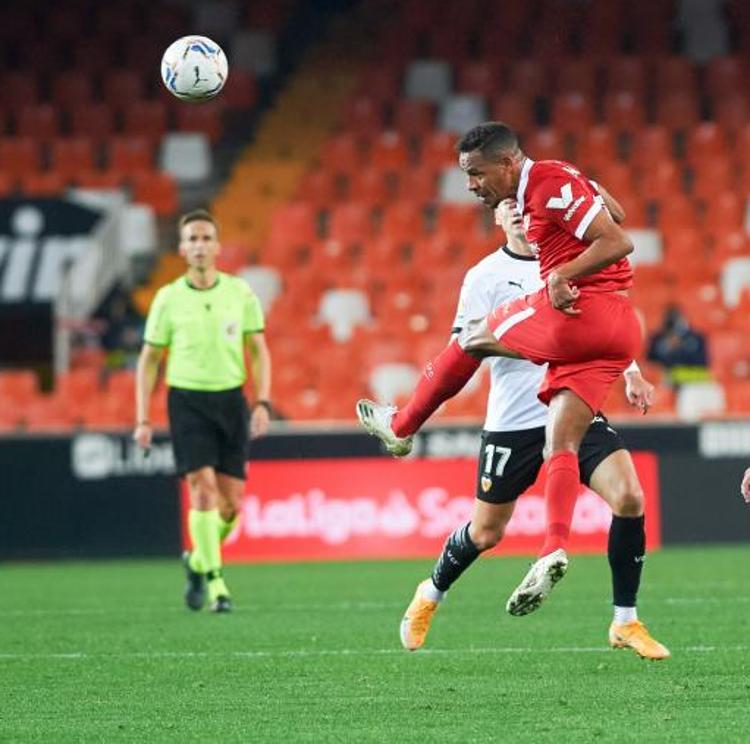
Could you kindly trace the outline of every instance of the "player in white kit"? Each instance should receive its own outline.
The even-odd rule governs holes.
[[[491,387],[480,449],[476,496],[471,522],[458,528],[448,539],[430,577],[420,583],[402,621],[400,631],[403,647],[413,651],[423,646],[432,619],[447,590],[480,553],[498,544],[512,515],[517,498],[534,483],[544,460],[545,428],[549,409],[536,397],[547,367],[519,359],[494,357],[489,360],[491,367]],[[612,573],[615,614],[609,632],[609,641],[613,647],[630,647],[643,658],[660,659],[669,657],[669,650],[652,638],[637,616],[636,601],[645,551],[645,535],[643,519],[643,494],[632,460],[620,435],[609,425],[604,415],[596,414],[578,452],[581,481],[597,493],[612,507],[613,519],[609,534],[608,557]],[[535,291],[543,286],[538,263],[524,235],[521,219],[512,200],[506,200],[497,208],[496,218],[506,233],[508,244],[481,260],[465,276],[452,333],[457,334],[471,320],[482,318],[503,302]],[[642,378],[635,362],[626,374],[628,399],[645,411],[650,403],[654,388]]]

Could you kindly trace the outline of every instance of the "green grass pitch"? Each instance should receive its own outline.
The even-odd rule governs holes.
[[[648,556],[639,611],[655,635],[673,650],[671,661],[643,662],[631,652],[607,649],[606,632],[610,618],[608,569],[605,556],[573,557],[569,573],[538,614],[512,619],[503,610],[506,597],[526,570],[527,560],[504,558],[483,559],[455,586],[437,616],[425,650],[411,654],[400,649],[397,626],[417,581],[429,573],[429,561],[231,566],[226,571],[237,609],[227,616],[188,612],[181,605],[182,576],[179,561],[150,561],[5,565],[0,568],[0,742],[421,742],[750,742],[750,569],[746,547],[670,549]]]

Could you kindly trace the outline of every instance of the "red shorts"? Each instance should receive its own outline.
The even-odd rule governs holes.
[[[541,402],[548,403],[555,394],[564,389],[570,389],[588,404],[593,412],[600,410],[612,384],[640,353],[642,340],[641,325],[627,296],[609,292],[601,293],[583,291],[574,306],[582,312],[578,315],[571,316],[552,308],[545,287],[535,293],[504,304],[494,309],[487,319],[490,330],[502,345],[536,364],[550,363],[538,395]]]

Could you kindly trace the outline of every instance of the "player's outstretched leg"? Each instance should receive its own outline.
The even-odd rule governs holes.
[[[379,404],[367,399],[362,399],[357,402],[356,411],[360,422],[367,431],[381,440],[387,451],[398,457],[403,457],[410,453],[412,446],[412,436],[400,437],[396,436],[391,427],[392,419],[397,411],[396,407]]]
[[[186,576],[186,584],[184,592],[184,597],[186,605],[189,609],[196,611],[202,609],[205,604],[206,598],[206,590],[204,574],[200,571],[193,568],[191,561],[196,562],[189,551],[183,551],[182,560]]]
[[[551,592],[553,588],[566,574],[568,566],[568,558],[564,549],[560,548],[537,560],[532,566],[522,581],[509,598],[506,607],[508,613],[515,616],[522,616],[530,613],[538,609]]]

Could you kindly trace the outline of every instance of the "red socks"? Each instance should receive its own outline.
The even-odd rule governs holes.
[[[580,487],[580,481],[578,457],[576,453],[569,451],[560,451],[549,459],[547,467],[547,477],[545,489],[545,499],[547,512],[546,521],[546,535],[544,544],[540,553],[541,558],[557,549],[566,547],[570,531],[573,514],[578,492]]]
[[[455,339],[436,357],[426,365],[419,382],[407,404],[396,413],[391,423],[392,430],[398,437],[413,435],[441,404],[458,393],[472,376],[481,364],[481,360],[474,357],[463,350]]]

